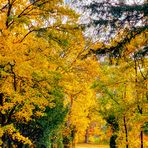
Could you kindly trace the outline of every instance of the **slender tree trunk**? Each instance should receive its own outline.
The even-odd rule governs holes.
[[[126,143],[126,148],[130,147],[129,146],[128,135],[127,125],[126,120],[126,114],[124,112],[123,120],[125,133]],[[126,84],[125,87],[125,91],[124,89],[123,99],[127,98],[126,97]]]
[[[144,148],[143,143],[143,132],[142,129],[140,134],[141,142],[141,148]]]
[[[1,126],[4,126],[6,121],[6,119],[5,115],[1,113],[0,116]],[[4,94],[2,93],[0,93],[0,106],[2,106],[3,108],[4,102]]]
[[[89,128],[86,129],[85,138],[85,143],[88,143],[89,141]]]
[[[73,127],[73,130],[71,131],[72,143],[72,148],[75,148],[75,139],[76,131],[76,127]]]
[[[129,148],[128,143],[128,132],[127,127],[125,114],[123,118],[124,122],[124,126],[126,139],[126,148]]]
[[[140,138],[141,144],[141,148],[144,148],[143,143],[143,128],[141,126]],[[142,116],[143,110],[142,112],[142,108],[140,108],[139,104],[138,106],[139,112]]]

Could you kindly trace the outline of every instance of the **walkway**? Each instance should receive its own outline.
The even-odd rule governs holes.
[[[86,144],[79,144],[75,147],[78,148],[109,148],[109,146],[107,145],[100,145]]]

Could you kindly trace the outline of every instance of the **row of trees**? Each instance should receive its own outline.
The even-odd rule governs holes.
[[[85,54],[83,58],[86,58],[93,54],[97,55],[99,61],[100,61],[98,77],[96,81],[93,86],[96,91],[97,96],[99,105],[98,111],[105,120],[110,127],[112,132],[110,139],[110,147],[114,148],[118,145],[120,147],[142,147],[147,146],[146,140],[144,140],[144,131],[148,130],[147,129],[147,105],[148,101],[147,88],[147,78],[148,74],[147,67],[148,42],[147,38],[147,8],[148,6],[147,1],[140,2],[131,0],[129,4],[125,1],[91,1],[87,3],[84,0],[80,1],[79,0],[80,6],[78,5],[78,1],[72,1],[76,8],[81,8],[82,14],[81,23],[86,29],[85,35],[91,38],[91,33],[94,37],[90,47],[87,54]],[[147,133],[145,131],[145,136]],[[90,32],[87,31],[90,29]]]
[[[1,6],[1,12],[0,16],[1,20],[1,30],[0,41],[1,55],[0,60],[1,74],[1,87],[0,89],[1,93],[0,97],[1,101],[1,112],[0,116],[1,128],[0,126],[1,134],[1,143],[2,147],[11,147],[15,146],[19,147],[35,145],[42,145],[43,141],[45,146],[49,140],[49,132],[46,131],[51,131],[50,133],[52,136],[52,132],[55,128],[50,123],[54,122],[58,125],[63,121],[65,109],[63,107],[63,96],[62,89],[59,83],[60,76],[58,72],[54,71],[51,67],[52,66],[49,62],[50,58],[50,53],[54,47],[49,45],[52,45],[48,39],[50,36],[47,35],[47,31],[50,35],[50,32],[56,32],[56,28],[53,30],[50,29],[55,27],[54,26],[46,27],[44,22],[49,19],[49,15],[52,9],[58,9],[56,1],[50,3],[46,1],[19,1],[13,0],[9,1],[1,1],[0,8]],[[53,117],[61,113],[60,118],[55,118]],[[54,110],[58,111],[54,113]],[[54,114],[50,114],[53,112]]]
[[[82,60],[80,58],[85,51],[84,46],[84,39],[81,28],[76,24],[78,16],[74,11],[63,5],[63,1],[55,0],[50,1],[46,0],[2,0],[0,3],[0,138],[0,145],[3,147],[52,147],[56,146],[63,147],[63,144],[68,146],[74,139],[76,131],[79,133],[84,130],[89,122],[80,117],[87,117],[89,112],[86,112],[94,102],[92,99],[94,95],[93,92],[89,88],[97,74],[97,62],[93,57]],[[85,102],[86,97],[88,101],[84,107],[80,108]],[[80,110],[79,114],[76,112]]]
[[[144,139],[144,132],[147,126],[147,79],[147,33],[146,16],[147,4],[145,3],[138,5],[129,5],[122,3],[115,4],[107,1],[98,2],[94,1],[87,6],[82,5],[85,11],[90,8],[94,11],[88,16],[93,18],[91,22],[87,23],[77,24],[79,16],[67,6],[63,4],[63,0],[2,0],[0,3],[0,138],[0,145],[4,147],[64,147],[69,147],[71,143],[73,146],[84,136],[85,142],[89,142],[89,130],[94,123],[101,122],[100,124],[104,124],[104,120],[111,127],[110,146],[115,147],[120,144],[120,147],[139,146],[143,148],[146,143]],[[85,38],[83,29],[87,28],[97,22],[96,30],[101,36]],[[107,10],[103,21],[98,19],[101,15],[103,10]],[[106,42],[100,40],[103,34],[103,30],[107,35]],[[99,17],[97,17],[98,21],[94,21],[94,15],[95,9]],[[136,136],[140,135],[139,141]],[[139,21],[143,21],[138,26]],[[102,9],[96,9],[97,6]],[[80,4],[84,1],[79,1]],[[105,27],[108,33],[105,32]]]

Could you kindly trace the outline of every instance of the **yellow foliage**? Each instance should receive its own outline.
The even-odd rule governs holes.
[[[23,136],[20,132],[16,130],[17,123],[24,123],[26,124],[35,118],[39,118],[45,115],[45,110],[47,107],[51,108],[55,107],[54,99],[55,99],[51,92],[57,85],[61,86],[64,85],[64,92],[67,89],[74,92],[78,91],[75,86],[81,84],[77,80],[72,82],[68,81],[72,78],[66,76],[67,72],[72,76],[73,74],[73,80],[77,77],[76,73],[70,72],[76,60],[77,62],[78,55],[82,50],[84,40],[81,31],[76,24],[78,16],[75,12],[64,6],[62,0],[55,0],[51,1],[41,0],[32,3],[28,0],[11,0],[13,1],[2,0],[0,3],[0,94],[2,98],[2,101],[0,105],[0,113],[6,118],[3,122],[0,116],[0,122],[2,129],[6,129],[3,132],[13,139],[24,144],[32,144],[28,138]],[[61,74],[64,77],[57,77]],[[62,20],[66,18],[65,22]],[[59,85],[59,79],[61,80]],[[14,122],[15,124],[9,124]]]

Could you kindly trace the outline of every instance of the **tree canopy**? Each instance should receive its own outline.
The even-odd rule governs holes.
[[[105,0],[99,1],[94,0],[86,3],[84,0],[78,1],[74,1],[70,5],[61,0],[1,0],[0,5],[0,148],[15,147],[19,148],[24,147],[34,147],[41,148],[47,147],[51,148],[58,147],[74,147],[76,142],[99,142],[101,143],[106,142],[113,148],[117,146],[126,148],[134,146],[143,148],[147,146],[147,111],[148,102],[147,81],[148,73],[147,68],[148,64],[147,57],[148,52],[147,11],[148,4],[144,1],[140,3],[127,3],[127,1],[109,1]],[[87,34],[87,30],[94,30],[94,33]]]

